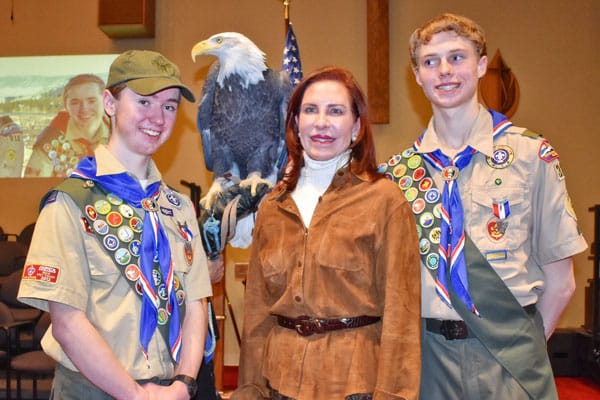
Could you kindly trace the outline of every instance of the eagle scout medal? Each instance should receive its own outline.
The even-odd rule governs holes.
[[[504,237],[508,224],[507,222],[499,219],[493,218],[488,222],[487,227],[488,234],[490,238],[494,241],[500,241]]]
[[[178,222],[178,230],[180,234],[184,240],[184,256],[188,265],[191,265],[193,261],[193,251],[191,243],[193,235],[186,222],[182,224]]]
[[[492,157],[486,157],[486,161],[489,166],[496,169],[503,169],[509,166],[513,162],[514,158],[514,152],[510,146],[504,145],[495,145]]]

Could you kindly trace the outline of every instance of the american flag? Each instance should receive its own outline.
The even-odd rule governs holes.
[[[288,72],[293,88],[300,82],[303,77],[299,50],[296,37],[293,31],[291,21],[288,24],[288,29],[285,46],[283,53],[282,70]]]

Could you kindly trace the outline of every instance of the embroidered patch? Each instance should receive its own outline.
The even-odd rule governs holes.
[[[538,150],[538,155],[540,159],[546,162],[550,162],[559,158],[558,154],[554,149],[548,142],[544,140],[540,145],[539,152]]]
[[[514,158],[514,152],[510,146],[504,145],[494,145],[493,157],[486,157],[486,161],[489,166],[496,169],[503,169],[509,166],[513,162]]]
[[[486,260],[491,262],[492,261],[503,261],[507,259],[507,251],[505,250],[499,250],[495,251],[490,251],[485,253]]]
[[[25,266],[23,273],[22,279],[39,281],[49,283],[55,284],[57,281],[60,273],[60,269],[56,267],[34,264],[30,264]]]

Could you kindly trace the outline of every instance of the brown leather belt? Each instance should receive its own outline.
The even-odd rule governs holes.
[[[326,319],[307,317],[309,316],[301,316],[297,318],[290,318],[279,315],[277,315],[278,324],[282,327],[294,330],[301,336],[309,336],[313,334],[318,334],[338,330],[352,328],[356,328],[372,324],[380,321],[381,317],[367,316],[362,316],[346,318]]]
[[[461,320],[442,320],[430,318],[426,318],[426,329],[433,333],[442,335],[448,340],[458,340],[476,337],[469,331],[465,322]],[[536,309],[535,303],[522,308],[531,316],[535,315]]]

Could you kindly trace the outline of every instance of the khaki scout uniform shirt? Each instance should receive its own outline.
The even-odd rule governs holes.
[[[244,330],[241,352],[239,385],[254,384],[265,390],[266,381],[282,394],[300,400],[342,399],[353,393],[375,393],[378,399],[417,399],[420,371],[419,258],[416,234],[412,213],[401,191],[385,178],[371,183],[342,168],[336,173],[330,186],[319,200],[308,228],[304,224],[290,193],[276,190],[262,201],[257,217],[246,287]],[[302,337],[295,330],[279,327],[275,314],[293,318],[304,315],[322,318],[336,318],[366,315],[382,317],[382,322],[354,329],[347,329]]]
[[[25,276],[29,265],[47,266],[55,270],[48,281],[23,278],[19,292],[19,300],[38,308],[48,310],[48,301],[63,303],[85,312],[86,316],[113,350],[116,356],[134,379],[142,379],[154,377],[168,378],[173,376],[174,366],[168,347],[157,329],[148,346],[149,369],[142,353],[139,337],[141,298],[130,286],[123,275],[122,271],[104,249],[96,237],[85,230],[80,209],[67,194],[59,193],[56,201],[46,205],[40,213],[26,262]],[[194,210],[188,198],[162,185],[158,202],[160,219],[169,241],[175,274],[182,282],[187,302],[201,299],[212,295],[205,254],[202,247]],[[124,172],[124,168],[108,151],[103,145],[96,149],[97,175],[110,174]],[[45,351],[60,363],[71,370],[76,370],[48,329],[42,343]],[[193,260],[190,266],[185,258],[183,237],[178,233],[177,222],[186,223],[193,234]],[[159,181],[161,177],[155,165],[151,162],[148,183]],[[168,192],[181,201],[179,207],[171,203],[166,197]],[[144,210],[134,209],[142,219]]]
[[[547,162],[539,157],[540,149],[545,149],[544,139],[522,135],[524,128],[510,127],[496,141],[492,140],[492,119],[489,112],[480,105],[479,115],[471,131],[467,144],[479,151],[472,159],[469,165],[460,171],[457,181],[463,205],[465,231],[523,306],[535,303],[544,288],[544,272],[542,266],[574,255],[585,250],[588,246],[578,227],[566,188],[564,175],[557,159]],[[429,318],[460,320],[460,316],[441,301],[435,290],[434,280],[422,265],[422,317]],[[439,149],[437,136],[431,119],[418,152],[427,153]],[[496,149],[508,150],[510,160],[493,168],[485,158],[493,157]],[[511,213],[502,221],[494,215],[493,204],[508,201]],[[425,163],[437,186],[441,190],[444,184],[440,172]]]

